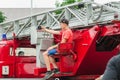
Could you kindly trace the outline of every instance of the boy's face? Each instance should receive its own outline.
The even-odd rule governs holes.
[[[61,29],[64,29],[67,25],[64,23],[60,23]]]

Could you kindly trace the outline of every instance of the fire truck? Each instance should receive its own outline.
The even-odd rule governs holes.
[[[72,47],[68,44],[59,44],[59,48],[60,52],[59,55],[55,55],[54,57],[60,70],[60,74],[56,74],[52,76],[49,80],[93,80],[97,77],[101,75],[104,71],[107,63],[110,58],[118,54],[120,47],[119,45],[120,41],[120,1],[116,2],[111,2],[104,4],[100,4],[93,2],[95,1],[87,0],[89,1],[85,1],[76,3],[62,7],[37,14],[33,14],[33,15],[18,19],[3,23],[0,24],[0,34],[2,37],[0,41],[0,79],[4,80],[5,79],[10,79],[14,80],[19,79],[24,79],[40,80],[40,78],[44,77],[46,70],[46,65],[45,65],[42,53],[49,47],[55,44],[60,42],[61,36],[57,35],[53,35],[49,33],[37,30],[38,25],[42,25],[46,26],[51,29],[58,30],[60,30],[59,20],[63,19],[64,18],[68,19],[70,24],[69,25],[72,30],[73,34],[73,43]],[[57,15],[56,12],[60,12]],[[53,68],[52,66],[51,64],[51,68]]]

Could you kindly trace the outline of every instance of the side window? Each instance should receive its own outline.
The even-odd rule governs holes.
[[[16,56],[36,56],[36,49],[34,48],[18,48],[14,51],[16,52]]]
[[[10,56],[13,56],[13,47],[10,47]]]
[[[101,36],[96,42],[96,50],[99,51],[111,51],[116,48],[119,44],[119,35],[109,35],[107,36]]]

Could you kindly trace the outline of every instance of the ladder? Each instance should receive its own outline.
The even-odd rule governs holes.
[[[57,29],[60,28],[59,25],[59,20],[63,18],[67,18],[70,22],[70,27],[73,28],[80,27],[84,27],[94,25],[97,23],[104,23],[110,21],[114,19],[114,14],[115,12],[119,14],[120,16],[120,1],[116,2],[111,2],[103,5],[99,4],[96,3],[91,1],[92,2],[80,2],[76,3],[66,6],[51,10],[50,10],[46,12],[42,12],[39,14],[35,14],[31,16],[28,16],[23,18],[17,19],[3,23],[0,24],[0,26],[2,29],[1,34],[4,33],[6,33],[9,38],[11,38],[13,33],[15,33],[18,38],[21,37],[30,36],[32,32],[33,33],[37,33],[36,30],[37,26],[40,25],[44,25],[53,29]],[[59,14],[55,14],[56,10],[57,11],[61,12]],[[79,4],[79,8],[78,6]]]
[[[69,5],[55,9],[44,12],[41,12],[38,14],[31,15],[23,18],[17,19],[3,23],[0,24],[0,34],[1,36],[4,32],[6,34],[8,39],[12,39],[13,35],[14,32],[17,38],[31,37],[30,38],[31,44],[32,44],[36,45],[37,53],[36,59],[36,63],[37,67],[41,67],[40,61],[41,62],[43,60],[41,56],[42,56],[39,52],[42,46],[41,47],[41,42],[42,42],[44,37],[46,37],[42,35],[50,35],[49,37],[45,38],[45,40],[51,39],[53,38],[50,34],[42,32],[37,32],[36,28],[37,28],[38,25],[43,25],[48,27],[52,29],[60,29],[59,22],[62,18],[64,18],[68,19],[70,24],[68,25],[72,28],[82,28],[90,26],[94,26],[96,23],[100,23],[104,24],[109,22],[115,19],[113,15],[117,13],[119,15],[118,19],[120,20],[120,1],[116,2],[111,2],[103,5],[96,3],[92,1],[87,1],[89,2],[82,1],[84,2],[80,2]],[[56,11],[58,12],[60,13],[56,14]]]

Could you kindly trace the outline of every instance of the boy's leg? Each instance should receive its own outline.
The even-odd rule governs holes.
[[[50,62],[49,58],[48,51],[47,51],[43,53],[44,60],[47,68],[47,71],[44,78],[43,77],[44,80],[48,79],[55,74],[51,71],[50,64]]]
[[[54,58],[51,56],[49,56],[50,61],[52,64],[54,68],[58,68]]]
[[[52,50],[47,51],[43,53],[44,60],[47,68],[47,71],[45,76],[44,79],[49,79],[52,75],[53,77],[54,73],[58,73],[59,71],[59,69],[58,69],[56,64],[54,58],[50,57],[50,55],[54,55],[57,51],[56,49],[52,49]],[[50,65],[50,59],[52,63],[55,68],[52,72],[50,66]]]
[[[49,58],[48,51],[45,51],[43,54],[44,60],[46,65],[47,71],[51,71]]]
[[[55,49],[50,50],[48,52],[50,61],[52,64],[54,68],[52,72],[56,74],[60,73],[60,72],[54,58],[50,55],[54,55],[53,56],[57,53],[57,50]]]

